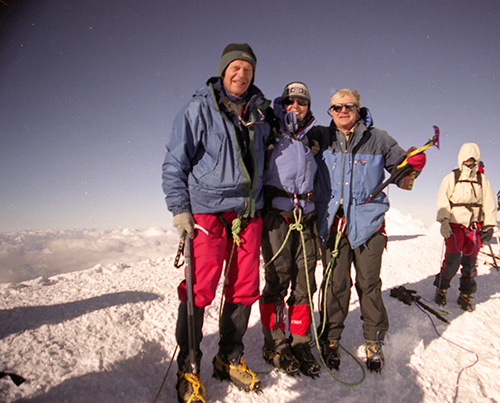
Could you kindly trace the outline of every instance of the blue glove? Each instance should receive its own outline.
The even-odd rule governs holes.
[[[273,107],[275,116],[278,120],[280,125],[280,132],[292,135],[298,131],[298,124],[295,112],[289,112],[284,109],[282,105],[282,97],[278,97],[274,100]]]

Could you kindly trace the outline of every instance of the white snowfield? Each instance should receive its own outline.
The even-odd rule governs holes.
[[[0,284],[0,370],[16,373],[28,380],[18,387],[6,377],[0,380],[0,402],[60,403],[64,402],[123,403],[153,402],[176,349],[174,333],[178,303],[176,288],[183,275],[183,269],[173,268],[178,239],[175,230],[152,229],[145,232],[126,230],[113,232],[115,247],[110,247],[110,233],[91,231],[85,233],[53,232],[34,250],[28,246],[33,233],[0,234],[0,272],[11,277],[16,273],[13,254],[24,262],[19,271],[24,277],[26,265],[31,267],[33,279]],[[220,382],[212,377],[211,361],[217,351],[219,310],[221,287],[215,302],[206,309],[201,372],[202,381],[207,391],[206,402],[301,402],[383,403],[452,402],[471,403],[500,402],[500,292],[500,275],[491,265],[492,259],[481,252],[478,267],[478,291],[473,301],[475,309],[472,313],[462,311],[457,305],[459,274],[454,280],[448,293],[447,324],[423,312],[414,304],[409,306],[390,296],[390,289],[402,285],[416,291],[429,306],[437,308],[430,300],[434,297],[433,277],[439,270],[444,246],[438,223],[426,229],[421,221],[392,209],[387,215],[388,248],[384,255],[382,273],[384,298],[391,325],[384,348],[386,364],[381,374],[367,372],[364,381],[357,385],[348,386],[334,379],[322,368],[320,377],[314,380],[303,376],[293,378],[273,370],[260,356],[263,340],[257,304],[253,308],[249,328],[245,337],[246,349],[244,358],[249,367],[262,373],[263,394],[241,392],[228,382]],[[353,288],[350,311],[341,344],[364,364],[363,341],[358,300]],[[344,383],[357,384],[363,379],[363,369],[343,351],[341,367],[334,375]],[[159,402],[176,402],[176,365],[174,361],[159,398]],[[48,261],[63,274],[53,274],[50,264],[38,267],[36,261],[28,262],[30,254],[40,259],[44,252]],[[323,269],[318,265],[316,282],[320,283]],[[87,237],[94,237],[94,247],[88,248]],[[152,259],[137,261],[137,257],[147,254]],[[51,250],[48,243],[61,245],[58,250]],[[91,268],[81,270],[86,258]],[[498,241],[491,246],[499,254]],[[58,259],[58,255],[69,263],[65,266]],[[92,267],[99,255],[102,261]],[[100,255],[90,251],[101,248]],[[317,310],[314,319],[319,322]]]

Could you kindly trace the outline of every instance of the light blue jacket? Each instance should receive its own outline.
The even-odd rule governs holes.
[[[316,170],[316,161],[308,145],[307,132],[315,125],[315,119],[313,118],[300,130],[286,129],[287,133],[283,131],[277,136],[273,145],[272,150],[268,151],[268,163],[264,175],[264,186],[268,186],[294,194],[303,195],[314,192],[314,181]],[[295,207],[293,198],[287,197],[273,197],[271,206],[277,209],[287,211],[292,211]],[[298,205],[302,207],[305,214],[311,213],[314,209],[314,201],[302,200],[297,201]],[[279,108],[276,107],[276,101],[281,102],[281,98],[278,98],[274,101],[276,118],[283,120],[283,116],[276,112]]]
[[[318,168],[315,192],[315,202],[318,215],[318,230],[323,243],[327,240],[330,234],[333,221],[342,201],[346,222],[347,237],[353,249],[365,244],[378,230],[384,222],[385,213],[389,208],[389,201],[385,193],[381,192],[370,203],[365,203],[368,197],[384,182],[386,169],[390,173],[405,152],[387,132],[373,127],[367,128],[361,121],[357,122],[347,144],[343,133],[336,129],[332,121],[330,127],[317,126],[309,132],[309,137],[318,141],[322,151],[317,155]]]
[[[166,154],[162,169],[163,188],[168,209],[175,215],[189,211],[195,214],[211,214],[232,211],[246,217],[252,217],[264,204],[262,188],[262,182],[264,163],[265,143],[270,132],[270,124],[265,120],[261,120],[269,103],[258,88],[252,85],[248,90],[251,97],[246,107],[250,122],[261,122],[248,128],[250,140],[249,151],[253,167],[253,175],[251,175],[245,165],[234,125],[221,110],[211,79],[196,91],[193,97],[175,118],[172,131],[167,138],[166,147]]]

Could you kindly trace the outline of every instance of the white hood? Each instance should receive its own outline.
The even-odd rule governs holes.
[[[467,160],[471,158],[474,158],[477,164],[479,163],[480,159],[480,150],[477,144],[473,143],[464,143],[461,148],[458,155],[458,165],[461,169],[462,167],[462,163]]]

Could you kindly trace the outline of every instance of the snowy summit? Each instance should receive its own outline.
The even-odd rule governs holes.
[[[107,231],[61,231],[0,233],[0,321],[1,371],[18,374],[27,380],[18,387],[7,376],[0,379],[0,401],[7,403],[83,402],[104,403],[153,402],[176,351],[174,332],[178,303],[176,287],[183,277],[183,270],[173,266],[178,240],[177,231],[154,228],[147,231],[125,230]],[[261,350],[263,342],[258,306],[253,306],[250,325],[245,337],[245,360],[253,370],[258,371],[263,383],[263,394],[244,393],[228,382],[220,382],[212,377],[211,359],[217,352],[219,311],[221,284],[216,299],[205,314],[201,379],[207,391],[207,402],[273,402],[340,402],[344,403],[371,402],[459,402],[463,403],[500,402],[498,383],[500,375],[500,321],[496,319],[500,310],[500,275],[492,265],[489,246],[483,246],[478,261],[478,290],[473,301],[475,311],[466,313],[455,302],[458,296],[458,276],[453,280],[444,314],[449,324],[443,322],[414,303],[409,306],[390,296],[391,290],[402,285],[416,292],[422,302],[435,310],[433,278],[442,263],[443,243],[438,223],[427,229],[421,221],[391,208],[386,217],[389,242],[383,257],[382,275],[384,300],[391,322],[384,349],[386,364],[381,374],[365,372],[362,334],[357,295],[353,292],[345,330],[341,342],[343,349],[340,370],[331,375],[322,367],[319,378],[314,380],[304,376],[291,377],[277,372],[262,359]],[[159,397],[158,402],[176,402],[176,365],[174,361]],[[498,232],[492,242],[492,250],[499,256]],[[319,285],[323,270],[320,263],[315,274]],[[316,309],[316,324],[320,320]]]

